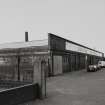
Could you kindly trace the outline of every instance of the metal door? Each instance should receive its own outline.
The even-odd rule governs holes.
[[[62,56],[53,56],[53,69],[54,75],[61,74],[62,74]]]

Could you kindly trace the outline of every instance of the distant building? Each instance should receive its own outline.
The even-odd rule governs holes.
[[[21,42],[13,43],[1,44],[0,47],[0,79],[7,80],[13,80],[18,81],[16,80],[25,81],[33,81],[33,73],[36,68],[34,68],[34,66],[35,62],[45,60],[47,66],[46,70],[47,72],[47,76],[51,76],[73,71],[84,69],[86,66],[86,62],[89,66],[89,64],[94,64],[98,63],[99,60],[102,60],[103,56],[103,53],[87,47],[74,42],[60,37],[50,33],[48,35],[48,39],[44,40],[28,41],[28,38],[26,42]]]

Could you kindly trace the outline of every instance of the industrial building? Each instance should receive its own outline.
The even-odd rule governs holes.
[[[86,66],[90,65],[91,64],[97,64],[99,60],[102,60],[104,55],[103,53],[87,47],[74,42],[60,37],[52,34],[49,34],[49,49],[51,56],[52,65],[51,74],[55,74],[53,75],[60,74],[66,72],[74,71],[79,70],[86,68]]]
[[[66,39],[60,37],[50,33],[48,34],[48,38],[45,40],[28,41],[27,31],[26,33],[26,41],[24,42],[11,43],[3,44],[0,45],[0,79],[3,80],[13,80],[18,81],[16,80],[23,81],[27,81],[32,82],[35,77],[33,76],[38,76],[36,71],[40,68],[34,64],[37,62],[45,61],[46,63],[46,75],[48,76],[52,76],[68,72],[85,69],[87,65],[91,64],[95,64],[99,62],[98,61],[103,59],[104,55],[102,52],[98,51],[95,50],[82,45]]]

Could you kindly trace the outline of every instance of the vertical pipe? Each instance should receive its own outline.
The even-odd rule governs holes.
[[[20,66],[19,68],[20,64],[20,57],[18,55],[17,60],[18,58],[18,81],[20,81]]]

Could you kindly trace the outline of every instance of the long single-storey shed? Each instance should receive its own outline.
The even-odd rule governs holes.
[[[34,66],[37,61],[42,61],[43,59],[46,63],[46,70],[47,76],[51,76],[73,71],[80,70],[86,68],[86,65],[99,63],[98,62],[98,61],[103,59],[103,53],[87,47],[69,40],[62,38],[53,34],[49,33],[48,36],[49,37],[45,40],[39,40],[33,41],[21,42],[11,43],[1,44],[0,47],[0,79],[13,80],[27,81],[31,81],[32,82],[34,77],[33,76],[35,70],[37,69],[36,66]]]
[[[48,46],[49,44],[49,49],[52,61],[52,69],[51,74],[55,75],[57,74],[61,74],[63,72],[68,72],[72,71],[79,70],[86,68],[86,65],[93,64],[97,64],[99,60],[102,60],[103,58],[104,53],[103,55],[103,53],[87,47],[77,43],[60,37],[52,34],[50,32],[49,34],[49,40],[48,38],[49,43]]]

